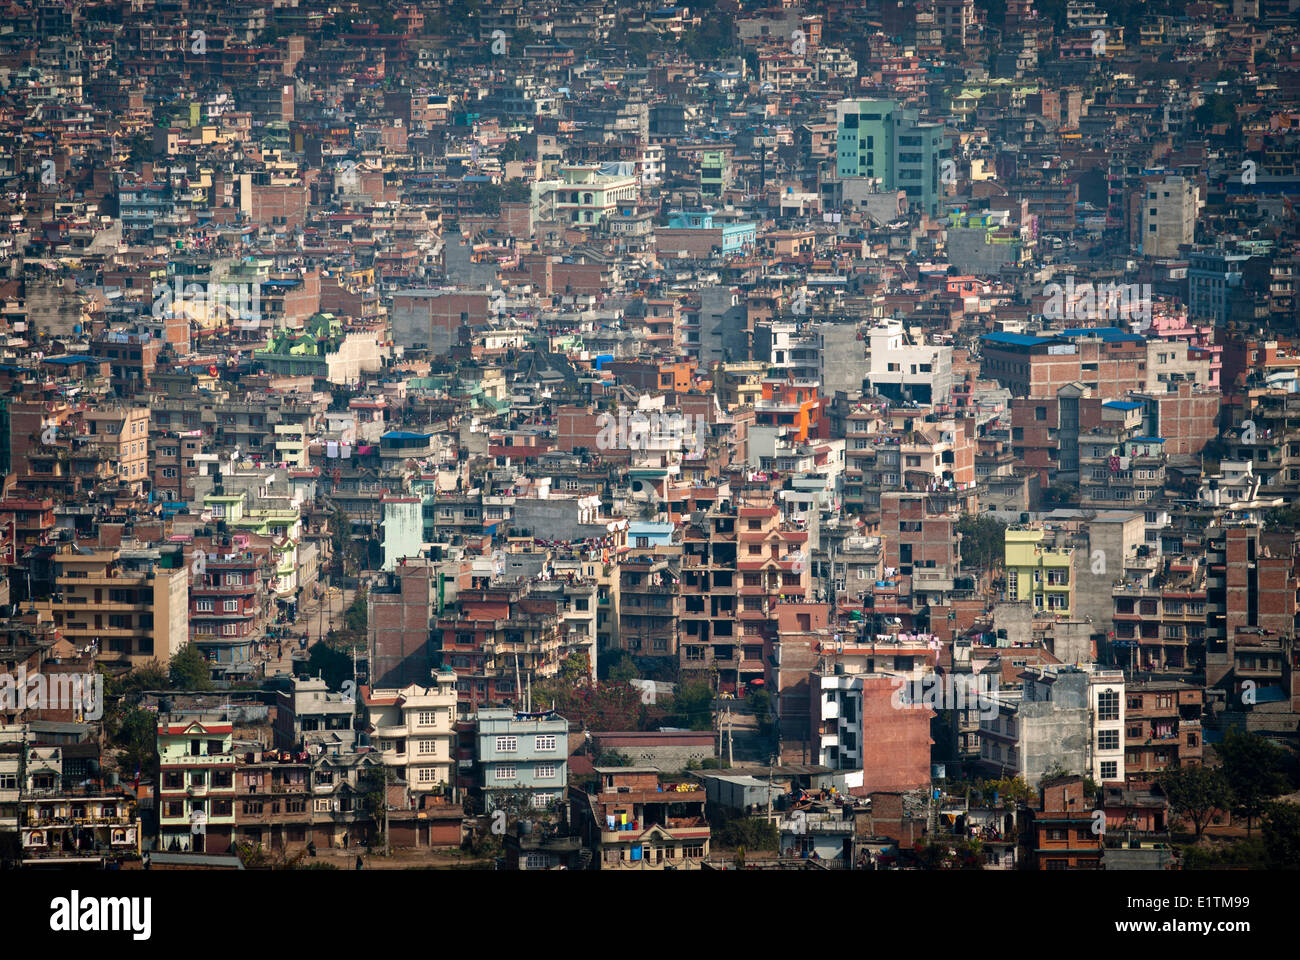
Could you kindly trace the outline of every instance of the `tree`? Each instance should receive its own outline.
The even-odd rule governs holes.
[[[169,664],[169,677],[172,688],[180,690],[203,691],[212,689],[211,673],[209,663],[197,646],[187,641],[172,657]]]
[[[1001,564],[1005,555],[1005,534],[1006,524],[993,517],[978,515],[964,514],[958,519],[957,532],[960,536],[961,563],[966,566],[973,566],[981,571],[994,568]]]
[[[1215,811],[1229,809],[1232,796],[1230,786],[1222,771],[1201,765],[1189,765],[1167,769],[1156,780],[1168,799],[1172,811],[1182,817],[1191,821],[1194,827],[1196,840],[1200,840]]]
[[[363,587],[357,591],[353,601],[344,613],[344,622],[347,630],[358,633],[364,633],[368,626],[368,590]]]
[[[105,675],[105,689],[108,696],[116,696],[133,697],[146,691],[166,689],[169,685],[168,671],[159,660],[155,659],[149,662],[136,667],[120,677],[116,678]]]
[[[124,780],[133,778],[137,769],[143,774],[152,775],[157,765],[157,714],[137,708],[131,707],[112,714],[106,723],[109,740],[119,750],[116,762],[117,771]]]
[[[349,656],[325,643],[317,643],[310,647],[307,665],[308,674],[322,677],[331,691],[341,689],[344,682],[353,679],[353,662]]]
[[[1285,772],[1286,756],[1283,750],[1263,737],[1234,730],[1230,732],[1217,748],[1224,774],[1231,787],[1236,809],[1247,818],[1247,830],[1250,837],[1255,819],[1262,814],[1269,801],[1287,790],[1288,782]]]
[[[521,142],[516,138],[508,138],[499,151],[498,158],[503,163],[522,160],[526,157],[525,150]]]
[[[678,685],[677,690],[665,721],[670,725],[695,730],[710,730],[713,725],[712,705],[713,699],[712,692],[706,684],[700,681],[688,681]]]
[[[1300,808],[1293,804],[1278,802],[1270,805],[1266,808],[1261,828],[1267,866],[1271,870],[1300,870]]]

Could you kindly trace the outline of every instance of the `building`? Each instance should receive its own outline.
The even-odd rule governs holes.
[[[1045,530],[1011,524],[1004,532],[1006,600],[1030,603],[1036,612],[1046,612],[1068,617],[1071,611],[1074,586],[1072,574],[1073,558],[1073,546],[1054,544],[1055,537],[1049,539]]]
[[[918,110],[903,107],[893,100],[845,100],[836,105],[837,136],[836,153],[836,173],[840,179],[863,177],[878,179],[884,191],[903,190],[911,204],[932,215],[937,214],[940,201],[940,161],[945,143],[942,124],[920,122]]]
[[[236,760],[233,741],[233,723],[218,716],[202,715],[188,719],[179,715],[161,717],[157,729],[157,746],[159,757],[159,780],[157,792],[160,850],[174,852],[223,853],[230,851],[236,819],[235,806],[236,791],[235,774]]]
[[[125,670],[156,660],[165,662],[188,641],[189,574],[179,545],[153,549],[91,549],[65,544],[53,556],[57,592],[50,601],[37,601],[36,608],[51,617],[64,636],[76,646],[94,645],[97,660],[116,670]]]
[[[1198,189],[1194,181],[1188,177],[1169,175],[1158,181],[1147,183],[1135,201],[1139,205],[1138,231],[1133,244],[1134,251],[1148,257],[1175,257],[1179,255],[1181,246],[1194,243],[1196,216],[1199,204]]]
[[[567,796],[568,721],[552,712],[538,713],[519,713],[509,709],[487,709],[477,712],[476,759],[481,774],[480,787],[485,808],[489,810],[521,806],[540,810],[547,809]]]
[[[929,787],[930,779],[930,720],[936,713],[922,704],[905,703],[896,695],[911,677],[904,673],[812,673],[811,679],[815,702],[810,702],[815,763],[845,773],[845,783],[852,792],[903,791]],[[903,657],[905,667],[913,658]]]
[[[597,792],[571,795],[571,819],[596,853],[597,870],[699,870],[709,854],[711,832],[705,815],[706,791],[690,783],[661,783],[657,769],[636,767],[596,767]]]
[[[868,329],[868,367],[861,385],[863,392],[882,396],[895,403],[910,401],[925,405],[946,403],[951,399],[952,383],[952,348],[915,341],[899,321],[884,321]]]
[[[367,732],[380,752],[384,763],[412,795],[449,793],[454,786],[453,765],[454,723],[456,706],[455,675],[448,667],[433,673],[433,684],[426,686],[412,684],[401,689],[385,688],[363,689],[365,706],[369,717]]]

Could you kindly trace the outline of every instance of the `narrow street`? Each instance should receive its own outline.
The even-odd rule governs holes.
[[[334,626],[342,623],[344,612],[355,598],[356,590],[336,587],[326,588],[322,585],[317,588],[307,590],[296,621],[288,627],[289,636],[278,642],[269,642],[267,653],[263,660],[265,677],[287,676],[293,673],[293,654],[302,649],[301,638],[307,636],[307,649],[324,638]]]

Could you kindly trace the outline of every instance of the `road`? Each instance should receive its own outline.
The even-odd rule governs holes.
[[[327,588],[320,586],[320,598],[314,596],[311,588],[305,592],[306,598],[300,606],[297,620],[288,628],[291,635],[280,644],[271,643],[263,661],[265,677],[289,675],[293,672],[292,654],[299,649],[297,637],[308,636],[308,648],[321,640],[336,625],[342,623],[343,613],[355,598],[355,589]]]

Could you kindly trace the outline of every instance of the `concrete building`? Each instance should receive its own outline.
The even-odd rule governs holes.
[[[357,704],[355,692],[331,692],[323,678],[291,678],[289,691],[279,690],[276,695],[275,729],[276,745],[283,749],[306,749],[311,752],[337,755],[352,750],[356,743],[355,719]]]
[[[434,659],[431,643],[431,624],[436,611],[431,567],[421,562],[408,562],[377,578],[368,591],[368,611],[367,638],[371,680],[376,687],[399,688],[427,681]]]
[[[829,673],[812,672],[814,701],[810,701],[814,762],[845,773],[845,784],[853,791],[906,791],[930,786],[930,721],[935,711],[916,703],[898,707],[896,693],[908,678],[905,674]]]
[[[477,713],[476,758],[482,776],[479,782],[485,807],[489,811],[505,805],[512,799],[536,809],[545,809],[567,796],[568,721],[552,712],[538,713],[519,713],[511,709],[485,709]]]
[[[917,343],[899,321],[885,321],[868,329],[867,369],[861,384],[863,391],[878,394],[897,402],[909,399],[921,404],[947,403],[950,398],[952,387],[952,347]]]
[[[52,600],[35,602],[36,609],[51,618],[66,639],[78,647],[94,646],[96,659],[114,670],[125,670],[156,660],[165,662],[189,640],[189,576],[180,546],[144,550],[117,548],[92,550],[68,544],[54,553],[53,562],[57,592]]]
[[[1161,180],[1147,183],[1135,201],[1138,205],[1138,230],[1133,243],[1134,250],[1144,256],[1159,257],[1174,257],[1179,255],[1181,247],[1194,242],[1196,214],[1199,205],[1198,188],[1192,179],[1181,176],[1166,176]]]
[[[413,796],[442,793],[454,787],[453,752],[455,741],[454,725],[456,704],[455,675],[448,667],[432,672],[432,685],[411,684],[401,688],[379,687],[362,690],[369,720],[366,731],[380,752],[383,762]]]
[[[224,853],[230,849],[235,820],[235,758],[233,742],[233,723],[221,716],[178,716],[161,718],[157,730],[157,746],[159,757],[158,811],[159,823],[159,849],[166,851]]]
[[[907,194],[909,202],[932,215],[938,212],[940,196],[940,157],[945,141],[942,124],[920,122],[918,110],[905,108],[892,100],[845,100],[835,105],[837,129],[836,172],[840,179],[862,177],[879,179],[885,191],[901,190]]]

